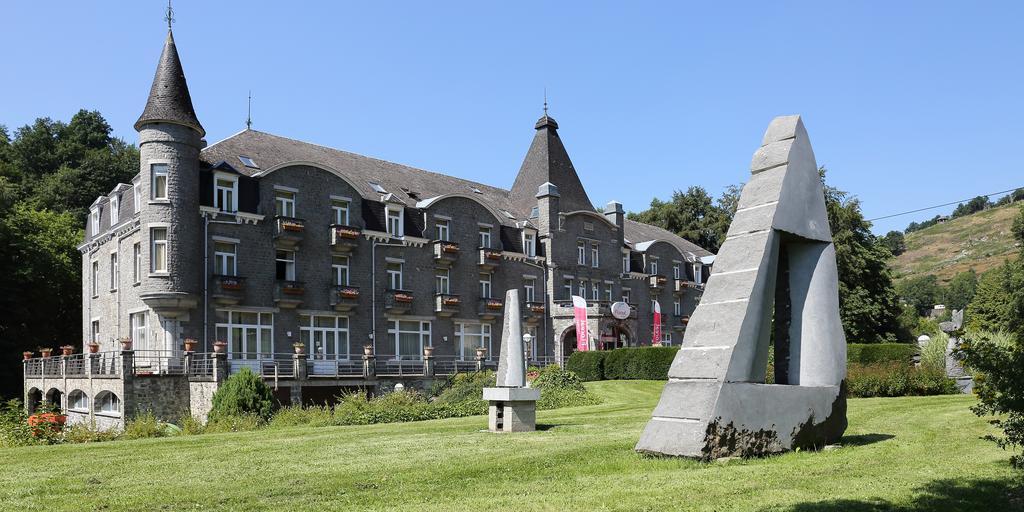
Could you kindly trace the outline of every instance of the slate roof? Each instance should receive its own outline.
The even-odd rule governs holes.
[[[538,131],[527,157],[511,191],[455,177],[249,129],[237,133],[202,150],[201,159],[207,167],[226,162],[243,175],[258,177],[267,170],[288,163],[314,163],[332,168],[344,176],[364,198],[379,202],[383,195],[372,188],[370,182],[377,183],[408,205],[446,194],[458,193],[478,198],[494,208],[510,212],[520,221],[526,219],[535,203],[537,186],[526,182],[545,178],[540,172],[547,172],[531,156],[547,154],[557,156],[551,162],[558,161],[557,170],[571,173],[560,178],[572,191],[574,182],[578,190],[568,193],[559,185],[561,211],[594,210],[553,128],[557,127],[553,119],[544,117],[538,123]],[[695,244],[663,229],[626,219],[624,226],[624,236],[635,248],[638,243],[655,240],[663,240],[673,245],[684,254],[691,253],[699,257],[713,254]],[[259,168],[244,167],[238,156],[250,157]],[[512,219],[498,218],[499,222],[510,223]],[[521,195],[517,196],[516,184],[520,186]],[[416,194],[414,199],[409,192]]]
[[[201,136],[205,136],[205,131],[195,113],[184,74],[174,40],[172,32],[168,31],[163,50],[157,67],[149,96],[144,110],[134,126],[137,131],[144,123],[155,122],[166,122],[180,124],[197,130]]]
[[[536,195],[539,186],[547,182],[555,184],[560,194],[559,209],[565,212],[584,210],[596,211],[577,174],[565,148],[557,132],[558,125],[556,121],[545,114],[535,124],[536,133],[510,192],[510,198],[514,207],[519,211],[527,211],[536,204]]]

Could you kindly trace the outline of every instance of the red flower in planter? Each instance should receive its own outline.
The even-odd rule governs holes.
[[[351,239],[355,239],[359,237],[360,231],[356,229],[352,228],[344,227],[337,227],[335,231],[337,236],[341,238]]]
[[[354,288],[342,288],[339,293],[341,297],[349,299],[354,299],[359,297],[359,290]]]
[[[403,293],[397,293],[394,295],[394,299],[396,302],[411,303],[413,300],[413,296],[409,294]]]
[[[31,427],[33,437],[40,437],[44,436],[48,433],[57,433],[62,429],[66,422],[68,416],[50,412],[40,413],[30,415],[26,423]]]

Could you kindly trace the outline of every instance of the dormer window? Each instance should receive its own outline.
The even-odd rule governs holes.
[[[141,193],[138,179],[133,184],[133,207],[134,213],[139,213],[141,206]]]
[[[404,222],[404,209],[400,207],[396,207],[388,206],[386,212],[386,226],[388,234],[395,237],[403,237],[404,233],[403,226]]]
[[[680,269],[680,265],[678,263],[674,263],[673,266],[673,278],[677,280],[681,279]]]
[[[649,267],[649,273],[652,274],[658,274],[658,260],[653,258],[650,260]]]
[[[247,167],[254,168],[258,168],[258,166],[250,157],[241,155],[237,158]]]
[[[99,233],[100,225],[100,212],[98,207],[96,207],[91,210],[90,214],[91,230],[91,234],[94,236]]]
[[[226,175],[217,175],[215,178],[214,201],[214,207],[219,210],[225,212],[237,212],[238,184],[237,177]]]
[[[702,269],[702,265],[699,263],[694,263],[693,266],[694,282],[699,285],[703,283]]]
[[[373,182],[369,182],[370,185],[373,190],[378,193],[383,194],[387,194],[387,190],[382,187],[379,183]]]
[[[164,200],[168,199],[168,165],[161,163],[159,164],[151,164],[151,199],[158,200]]]
[[[630,265],[630,255],[628,251],[624,251],[622,258],[622,273],[627,275],[630,271],[631,266]]]
[[[117,224],[119,216],[119,205],[120,195],[118,194],[111,197],[110,202],[110,207],[111,227]]]
[[[524,230],[523,235],[523,245],[524,253],[529,257],[536,257],[536,233],[530,230]]]

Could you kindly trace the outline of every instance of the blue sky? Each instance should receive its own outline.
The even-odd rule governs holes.
[[[550,2],[208,2],[177,0],[174,30],[197,112],[213,143],[244,128],[247,92],[253,90],[253,128],[505,187],[510,186],[531,140],[546,86],[553,118],[594,203],[617,199],[633,212],[676,190],[699,184],[714,194],[748,177],[749,160],[772,116],[802,113],[819,162],[830,168],[829,182],[858,196],[869,218],[1024,185],[1016,155],[1024,136],[1021,56],[1024,52],[1024,3],[936,2],[759,2],[744,3]],[[132,125],[143,108],[165,33],[161,1],[8,3],[0,20],[4,76],[0,83],[0,123],[14,128],[43,115],[66,120],[81,107],[102,111],[119,137],[136,141]],[[875,223],[879,233],[929,217],[948,208]]]

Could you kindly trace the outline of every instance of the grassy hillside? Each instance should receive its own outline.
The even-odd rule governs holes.
[[[302,428],[78,445],[38,446],[0,450],[0,510],[408,510],[449,512],[459,510],[626,510],[903,511],[1018,510],[1020,506],[1006,452],[979,438],[996,430],[967,409],[975,400],[968,396],[948,396],[850,400],[848,432],[839,450],[705,464],[687,460],[639,456],[631,450],[658,399],[664,381],[606,381],[587,384],[606,400],[602,405],[539,412],[540,432],[498,435],[482,432],[487,419],[479,417],[374,426]]]
[[[1019,210],[1020,203],[987,210],[932,226],[906,235],[907,251],[893,259],[892,266],[896,278],[931,274],[936,275],[941,282],[948,282],[955,274],[972,268],[979,273],[997,266],[1016,251],[1015,242],[1010,230],[1014,218]]]

